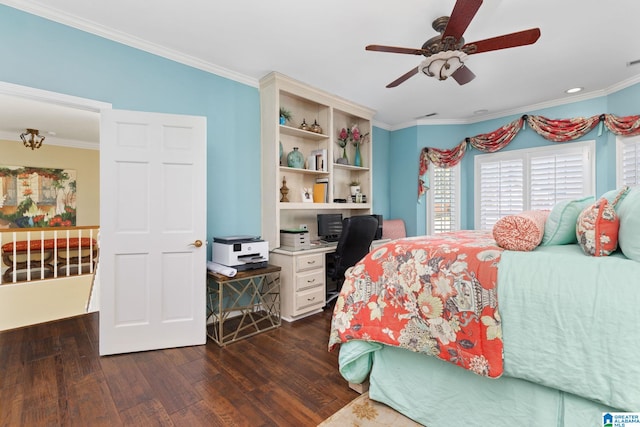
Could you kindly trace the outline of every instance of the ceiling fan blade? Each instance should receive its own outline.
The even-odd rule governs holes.
[[[454,72],[451,76],[459,85],[463,85],[470,82],[476,77],[474,73],[467,67],[464,64]]]
[[[475,50],[468,51],[468,54],[473,54],[509,48],[527,45],[535,43],[540,37],[541,33],[539,28],[534,28],[528,30],[507,34],[501,36],[465,44],[462,48],[466,52],[465,48],[476,46]]]
[[[446,37],[453,36],[458,42],[459,41],[482,4],[483,0],[457,0],[446,27],[442,35],[443,41]]]
[[[369,51],[373,51],[393,53],[408,54],[419,55],[423,55],[426,51],[421,49],[398,47],[378,45],[368,45],[365,49]]]
[[[386,87],[388,88],[392,88],[397,86],[407,80],[411,77],[419,73],[419,68],[416,66],[400,77],[387,85]]]

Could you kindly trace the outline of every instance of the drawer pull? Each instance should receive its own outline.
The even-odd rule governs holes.
[[[315,281],[315,277],[314,279],[308,280],[307,279],[307,283],[314,283]]]
[[[315,297],[311,297],[313,298],[307,298],[308,301],[313,301],[317,298]]]
[[[311,260],[313,261],[307,261],[307,265],[308,264],[310,265],[315,264],[315,260]]]

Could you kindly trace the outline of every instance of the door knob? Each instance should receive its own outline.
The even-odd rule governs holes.
[[[201,240],[196,240],[196,241],[190,244],[191,245],[195,246],[197,248],[201,247],[203,243],[202,242]]]

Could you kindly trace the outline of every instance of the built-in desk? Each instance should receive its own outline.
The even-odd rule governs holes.
[[[291,248],[283,247],[274,249],[270,254],[269,263],[281,267],[281,318],[290,322],[320,312],[326,304],[326,254],[334,252],[338,243],[315,243],[308,249],[295,250]],[[373,241],[372,249],[391,240],[389,238]]]

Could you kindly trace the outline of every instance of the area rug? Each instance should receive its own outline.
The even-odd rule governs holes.
[[[355,427],[394,426],[421,426],[421,425],[404,416],[388,406],[378,402],[370,400],[368,391],[358,397],[327,419],[321,423],[318,427],[346,427],[350,426]]]

